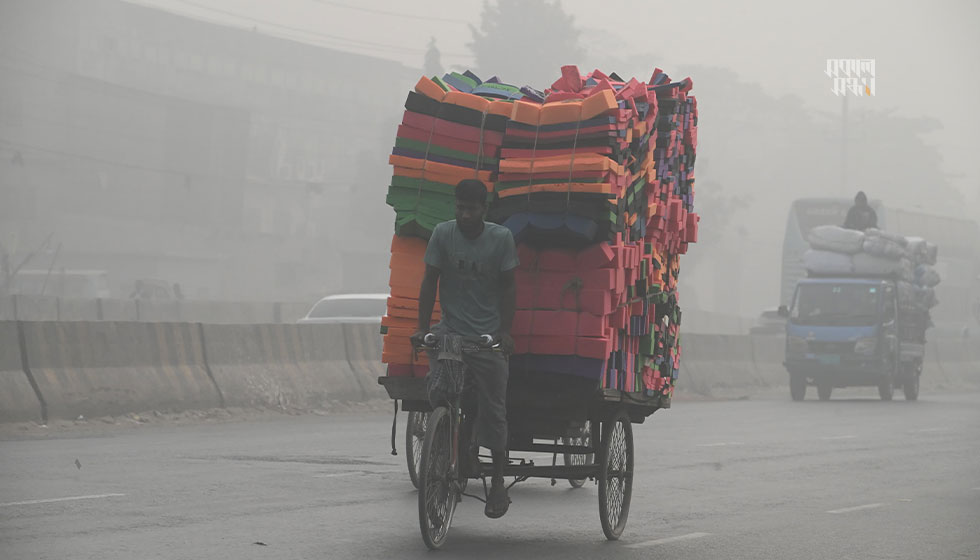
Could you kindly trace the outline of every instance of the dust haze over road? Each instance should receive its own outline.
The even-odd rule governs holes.
[[[443,553],[476,558],[648,558],[651,554],[680,558],[975,558],[980,548],[980,467],[975,460],[980,438],[977,393],[936,395],[915,403],[882,403],[869,389],[840,391],[835,401],[792,403],[780,396],[741,401],[713,402],[680,401],[635,427],[636,473],[629,523],[621,541],[605,543],[598,521],[595,485],[573,491],[565,481],[532,480],[514,487],[512,510],[499,521],[484,518],[481,504],[465,497]],[[0,441],[0,537],[9,558],[299,558],[420,558],[429,556],[419,537],[416,494],[406,474],[403,455],[389,456],[390,415],[374,413],[280,418],[261,422],[202,425],[86,428],[86,434]]]
[[[606,542],[599,525],[596,484],[578,490],[537,478],[514,487],[512,510],[501,520],[487,521],[475,500],[462,502],[445,553],[476,558],[980,558],[980,364],[973,352],[980,344],[980,143],[977,60],[980,5],[972,1],[783,3],[505,0],[397,3],[383,0],[2,0],[0,9],[0,355],[0,397],[22,394],[24,424],[0,424],[0,558],[428,558],[419,534],[416,497],[404,465],[404,414],[398,415],[398,457],[390,456],[391,416],[378,408],[376,377],[383,374],[376,325],[295,325],[312,304],[330,293],[388,292],[394,211],[385,203],[393,175],[388,160],[408,94],[421,76],[468,70],[545,89],[568,63],[647,81],[656,67],[678,80],[691,76],[699,110],[695,210],[702,222],[679,275],[685,360],[673,405],[635,426],[636,470],[629,524],[621,542]],[[938,242],[939,303],[927,336],[920,401],[880,402],[873,388],[835,388],[831,402],[791,402],[784,370],[784,324],[748,336],[763,311],[775,312],[793,201],[814,196],[850,200],[860,188],[894,215],[929,217],[930,230],[901,231]],[[192,393],[217,409],[150,412],[73,421],[77,406],[108,403],[123,411],[134,396],[120,381],[142,383],[144,403]],[[875,94],[841,98],[833,93],[827,59],[875,60]],[[337,402],[324,370],[369,402]],[[810,335],[797,341],[811,355]]]

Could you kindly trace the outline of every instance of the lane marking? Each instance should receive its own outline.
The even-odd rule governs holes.
[[[396,473],[401,473],[401,470],[391,470],[387,471],[356,471],[336,473],[316,474],[311,476],[314,478],[331,478],[352,476],[359,475],[363,475],[367,476],[372,475],[378,475]]]
[[[314,478],[332,478],[359,475],[366,474],[362,472],[345,472],[343,473],[323,474],[313,475]]]
[[[855,439],[859,436],[853,435],[842,435],[838,436],[829,436],[821,437],[820,440],[828,441],[837,440],[851,439]]]
[[[697,532],[688,534],[654,540],[646,541],[630,545],[626,545],[626,548],[640,548],[676,542],[696,539],[710,536],[710,533]]]
[[[731,446],[739,446],[745,444],[741,442],[718,442],[720,443],[700,444],[695,445],[698,447],[710,447]]]
[[[974,488],[971,489],[975,491],[980,491],[980,487],[976,487]]]
[[[51,503],[71,501],[117,497],[125,496],[125,494],[117,493],[112,493],[108,494],[90,495],[59,498],[22,501],[18,502],[0,503],[0,507],[42,504]]]
[[[929,428],[925,429],[913,430],[906,433],[913,434],[929,433],[936,432],[947,431],[949,428]]]
[[[871,509],[873,509],[885,506],[887,504],[881,503],[872,503],[874,504],[869,504],[858,506],[827,511],[826,513],[833,514],[839,514]]]

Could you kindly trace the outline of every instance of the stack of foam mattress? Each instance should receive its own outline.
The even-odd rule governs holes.
[[[453,218],[453,196],[455,184],[466,178],[479,179],[490,184],[498,169],[500,149],[511,106],[508,102],[454,89],[445,82],[423,78],[408,96],[402,121],[398,128],[394,147],[389,159],[394,171],[386,202],[396,211],[396,234],[427,238],[436,224]]]
[[[394,169],[386,201],[396,212],[395,229],[391,250],[388,311],[382,322],[384,336],[383,361],[388,364],[388,375],[423,377],[429,369],[425,353],[416,355],[408,342],[417,325],[418,297],[424,272],[423,258],[428,239],[436,224],[454,218],[454,188],[462,179],[478,179],[491,186],[498,170],[500,148],[511,109],[510,97],[516,94],[506,84],[488,83],[474,93],[476,86],[482,84],[473,74],[448,74],[443,78],[421,78],[407,97],[403,115],[389,161]],[[439,320],[438,305],[432,321]]]
[[[596,71],[583,77],[575,67],[564,67],[560,78],[544,92],[510,86],[495,80],[481,82],[474,74],[452,74],[438,80],[422,79],[409,99],[399,136],[424,97],[427,117],[461,111],[438,107],[447,103],[470,110],[468,121],[449,128],[437,118],[418,122],[433,124],[439,131],[470,129],[470,154],[478,154],[476,159],[434,160],[428,142],[407,153],[396,148],[391,160],[396,169],[388,199],[398,215],[392,251],[392,299],[386,319],[385,361],[389,364],[389,375],[425,375],[424,363],[412,357],[407,339],[415,325],[407,310],[416,309],[425,240],[435,223],[452,218],[452,187],[459,179],[478,176],[494,188],[488,218],[510,228],[518,242],[517,307],[513,328],[516,350],[511,359],[511,376],[544,373],[590,379],[596,386],[651,396],[670,396],[680,366],[678,283],[680,257],[697,238],[698,217],[693,208],[697,110],[690,80],[674,83],[658,69],[648,83]],[[440,166],[440,181],[427,180],[415,189],[399,178],[411,174],[414,180],[436,164],[456,166],[452,173]],[[443,147],[458,156],[457,145],[448,137]],[[507,115],[501,120],[488,124],[491,115]]]

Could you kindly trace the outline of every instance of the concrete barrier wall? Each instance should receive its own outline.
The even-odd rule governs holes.
[[[783,364],[785,357],[785,336],[750,336],[753,352],[753,361],[759,381],[765,386],[775,386],[788,385],[788,374]]]
[[[0,326],[0,422],[23,421],[43,421],[42,406],[30,382],[29,378],[23,369],[22,358],[17,323],[13,321],[1,321]]]
[[[754,362],[752,337],[741,335],[697,334],[682,334],[681,340],[682,348],[680,376],[678,380],[678,389],[682,391],[692,391],[700,394],[711,395],[715,393],[729,394],[733,391],[766,384],[765,377],[759,374]]]
[[[71,419],[81,415],[91,417],[152,410],[200,409],[221,406],[266,407],[287,410],[312,410],[333,402],[386,398],[375,379],[385,374],[381,360],[381,338],[376,325],[307,325],[285,324],[234,325],[98,321],[90,322],[24,322],[0,321],[0,421],[37,420],[46,406],[49,417]],[[786,386],[788,377],[783,367],[784,339],[778,336],[683,334],[679,391],[728,398],[747,395],[755,390]],[[923,389],[955,389],[965,386],[980,386],[980,349],[969,341],[944,339],[929,342],[923,376]],[[22,360],[18,326],[23,332],[26,361]]]
[[[938,386],[942,388],[952,388],[967,385],[980,385],[980,345],[976,341],[953,338],[938,338],[930,341],[927,347],[927,357],[922,379],[924,385],[929,380],[930,372],[938,378]]]
[[[144,410],[181,410],[216,407],[222,405],[219,393],[208,375],[197,325],[130,322],[22,322],[28,356],[28,366],[47,406],[48,417],[71,419],[80,415],[89,416],[115,415]]]
[[[285,409],[307,409],[320,407],[331,401],[360,400],[365,396],[362,386],[352,370],[346,354],[343,328],[339,325],[268,325],[203,325],[203,339],[211,372],[228,406],[257,407],[269,407]]]
[[[377,383],[377,378],[386,375],[386,369],[381,360],[383,341],[379,326],[375,324],[354,324],[350,325],[343,325],[346,351],[351,368],[360,383],[365,394],[370,398],[384,398],[387,394],[383,388]]]

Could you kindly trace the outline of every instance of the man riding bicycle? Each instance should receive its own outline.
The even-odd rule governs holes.
[[[425,273],[419,296],[418,330],[411,338],[414,347],[422,347],[425,334],[430,332],[431,317],[438,287],[443,320],[431,330],[434,334],[476,337],[491,333],[504,352],[476,352],[463,354],[468,377],[476,386],[477,413],[475,423],[477,445],[491,449],[493,472],[485,512],[488,517],[499,518],[507,512],[510,503],[503,477],[504,468],[507,464],[506,390],[509,371],[507,355],[514,350],[510,332],[516,305],[515,270],[519,263],[513,236],[507,228],[484,221],[488,192],[486,185],[479,180],[468,179],[459,182],[455,190],[455,220],[441,223],[434,228],[424,257]],[[430,352],[430,369],[438,368],[438,353]],[[478,460],[475,449],[465,455],[470,465]]]

